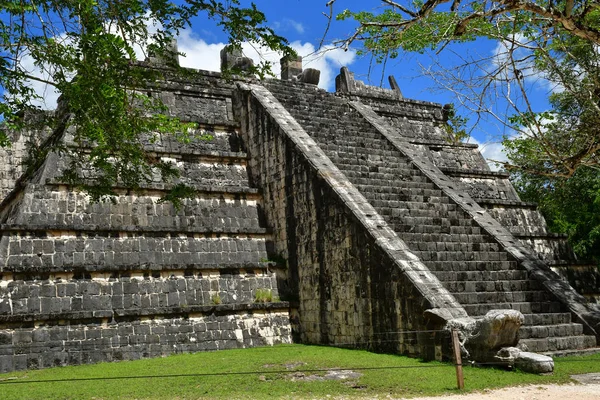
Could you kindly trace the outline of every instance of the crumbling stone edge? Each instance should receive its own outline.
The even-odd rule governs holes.
[[[586,333],[595,335],[600,344],[600,307],[590,303],[548,267],[543,261],[539,260],[536,256],[483,208],[465,192],[460,190],[452,179],[448,177],[427,157],[422,146],[415,145],[408,142],[397,132],[382,120],[372,108],[360,102],[350,100],[350,105],[393,145],[408,158],[437,186],[458,205],[473,218],[480,227],[497,240],[500,244],[520,265],[528,271],[530,277],[541,282],[547,290],[561,302],[567,306],[577,321],[582,324]]]

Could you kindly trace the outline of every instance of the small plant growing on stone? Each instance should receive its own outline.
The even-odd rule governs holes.
[[[274,298],[271,290],[269,289],[257,289],[255,293],[255,302],[258,303],[266,303],[274,301]]]
[[[213,304],[218,305],[222,303],[221,297],[217,294],[214,294],[211,299]]]

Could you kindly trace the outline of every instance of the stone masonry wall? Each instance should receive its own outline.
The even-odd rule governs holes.
[[[29,154],[29,146],[31,141],[39,142],[41,139],[33,130],[25,130],[21,132],[10,132],[9,136],[12,138],[10,147],[0,148],[0,204],[14,188],[17,181],[24,172],[24,164]]]
[[[0,321],[18,322],[30,320],[34,314],[37,320],[50,320],[61,314],[66,318],[113,318],[117,316],[163,315],[205,306],[215,306],[215,296],[219,296],[219,304],[252,303],[257,289],[270,290],[277,297],[275,274],[265,269],[244,269],[242,270],[204,270],[200,272],[174,271],[139,272],[115,274],[105,273],[83,274],[69,273],[49,275],[47,279],[3,279],[0,283]]]
[[[51,135],[52,131],[47,125],[45,118],[54,112],[27,112],[24,117],[24,129],[17,131],[10,131],[6,132],[12,144],[8,147],[0,148],[0,204],[15,187],[17,181],[25,171],[25,163],[30,154],[31,147],[39,146]]]
[[[185,317],[146,318],[141,320],[107,319],[72,321],[55,324],[19,327],[15,329],[0,329],[0,373],[15,370],[44,368],[67,365],[139,359],[149,357],[159,357],[177,353],[239,348],[274,344],[281,342],[281,338],[289,336],[289,316],[287,311],[271,311],[259,310],[255,311],[251,310],[216,313],[209,311],[192,313]]]
[[[22,164],[27,154],[26,143],[27,135],[23,134],[19,135],[15,134],[10,148],[0,148],[0,203],[14,187],[16,180],[20,177],[23,172],[23,168]]]

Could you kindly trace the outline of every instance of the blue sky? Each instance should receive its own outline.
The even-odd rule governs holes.
[[[389,60],[384,68],[372,61],[369,56],[357,57],[355,46],[346,52],[338,48],[305,57],[305,67],[321,69],[321,87],[331,91],[335,90],[334,80],[341,66],[346,66],[367,84],[387,86],[387,75],[394,75],[400,86],[405,98],[431,101],[444,104],[451,102],[459,104],[452,90],[440,89],[431,78],[422,71],[445,65],[455,65],[461,58],[469,56],[487,59],[479,67],[483,69],[488,68],[485,63],[493,64],[493,57],[502,52],[502,46],[495,42],[481,39],[469,44],[448,46],[440,53],[431,52],[427,54],[401,53],[397,59]],[[279,34],[287,38],[300,55],[305,56],[315,52],[326,30],[327,18],[322,14],[330,12],[325,0],[289,0],[283,1],[255,0],[256,6],[266,14],[269,24]],[[187,54],[181,60],[182,65],[202,69],[219,70],[219,52],[228,39],[214,24],[201,17],[193,22],[192,29],[183,33],[179,40],[179,50]],[[488,116],[472,132],[471,142],[479,143],[485,158],[504,160],[499,142],[503,135],[515,135],[497,119]],[[532,94],[531,98],[539,111],[547,107],[546,100],[549,88],[547,83],[534,73],[526,80]],[[353,21],[339,21],[333,20],[324,42],[326,46],[336,41],[349,37],[356,25]],[[352,10],[376,10],[382,2],[375,0],[337,0],[334,4],[334,15],[348,8]],[[498,96],[489,97],[486,104],[501,119],[508,106],[501,96],[503,89],[498,88]],[[257,52],[249,45],[245,45],[244,50],[248,56],[257,59],[261,57],[276,63],[280,57],[262,49]],[[275,64],[273,69],[277,74],[279,67]],[[476,116],[470,115],[471,122],[475,121]],[[462,107],[462,114],[468,114],[466,109]]]
[[[342,66],[347,66],[358,78],[369,84],[387,86],[387,75],[394,75],[401,88],[405,98],[437,102],[443,104],[452,102],[458,104],[454,91],[456,86],[451,84],[441,89],[435,83],[433,78],[424,73],[425,70],[455,65],[464,57],[470,56],[486,59],[480,66],[480,73],[493,66],[495,55],[499,54],[502,46],[489,40],[481,40],[463,45],[449,45],[439,55],[432,51],[428,54],[401,53],[399,57],[388,61],[385,67],[372,62],[369,56],[359,57],[356,52],[357,48],[352,46],[348,51],[333,47],[332,43],[351,36],[356,25],[353,21],[339,21],[333,20],[324,42],[326,48],[316,53],[325,33],[328,19],[322,14],[330,12],[325,0],[255,0],[256,6],[266,14],[269,25],[280,35],[286,37],[299,54],[305,57],[303,66],[319,69],[321,73],[320,87],[330,91],[335,91],[335,78]],[[220,62],[218,54],[227,42],[227,36],[214,22],[201,15],[193,20],[191,28],[184,30],[178,39],[179,50],[186,54],[180,58],[180,63],[186,67],[218,71]],[[471,142],[480,144],[485,157],[497,160],[504,159],[499,142],[503,134],[513,134],[500,121],[490,118],[480,123],[477,129],[473,130]],[[527,82],[533,94],[532,98],[539,112],[547,107],[545,100],[550,89],[547,83],[533,72]],[[337,0],[334,4],[334,16],[347,8],[354,10],[376,10],[382,2],[378,0]],[[259,49],[248,43],[243,46],[245,54],[257,60],[261,58],[274,62],[273,71],[279,73],[279,55],[265,49]],[[488,98],[486,104],[502,120],[507,104],[502,98],[502,88],[497,95]],[[57,96],[42,85],[34,82],[37,91],[46,97],[46,107],[52,108]],[[468,114],[466,108],[458,108],[464,114]],[[250,2],[243,0],[242,5],[247,6]],[[471,115],[471,122],[476,119]]]

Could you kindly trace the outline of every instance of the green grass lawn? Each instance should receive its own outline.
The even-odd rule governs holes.
[[[401,356],[369,353],[364,351],[305,345],[284,345],[280,346],[178,355],[158,359],[57,368],[4,374],[0,374],[0,399],[179,399],[224,398],[319,398],[327,395],[351,397],[394,395],[393,397],[447,394],[457,392],[455,370],[452,365],[435,362],[426,362]],[[464,367],[466,391],[525,384],[568,383],[572,374],[600,371],[600,354],[591,356],[556,359],[555,373],[549,377],[490,368]],[[344,380],[298,380],[303,376],[324,376],[324,371],[300,372],[332,368],[350,369],[363,375],[358,378]]]

